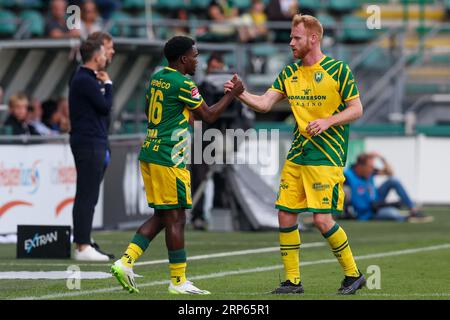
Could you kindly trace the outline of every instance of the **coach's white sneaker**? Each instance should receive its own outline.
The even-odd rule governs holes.
[[[202,290],[194,286],[192,282],[188,281],[185,281],[185,282],[179,285],[175,285],[171,282],[168,289],[170,293],[175,294],[193,294],[206,295],[210,294],[210,292],[205,290]]]
[[[102,254],[89,245],[89,246],[85,247],[82,251],[75,249],[74,254],[74,259],[78,261],[108,261],[109,257],[106,255]]]

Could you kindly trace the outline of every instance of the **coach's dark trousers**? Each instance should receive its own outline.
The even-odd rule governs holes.
[[[77,174],[76,193],[73,209],[73,228],[74,238],[73,242],[79,244],[91,244],[91,235],[92,225],[95,207],[98,201],[100,187],[106,167],[105,165],[106,147],[101,147],[97,146],[93,147],[78,147],[72,147],[72,152],[74,157]]]

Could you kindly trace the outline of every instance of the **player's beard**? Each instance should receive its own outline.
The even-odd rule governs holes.
[[[308,55],[311,50],[311,46],[307,43],[305,46],[297,50],[297,54],[298,56],[297,58],[303,59],[304,57]]]
[[[194,76],[196,72],[196,67],[197,66],[193,67],[194,68],[187,73],[191,76]]]

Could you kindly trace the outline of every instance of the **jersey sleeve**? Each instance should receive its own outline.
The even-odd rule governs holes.
[[[346,102],[355,98],[359,97],[359,92],[355,81],[352,73],[348,65],[344,63],[343,63],[341,72],[340,73],[338,78],[340,95],[343,101]]]
[[[286,93],[286,89],[284,84],[284,80],[286,76],[286,73],[284,68],[279,74],[273,83],[270,89],[268,90],[272,90],[280,93],[284,95],[284,96],[288,95]]]
[[[184,103],[189,110],[194,110],[198,108],[202,103],[203,102],[203,98],[194,82],[187,80],[181,80],[179,88],[178,97],[177,97],[180,101]]]

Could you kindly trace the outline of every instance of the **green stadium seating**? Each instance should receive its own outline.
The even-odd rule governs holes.
[[[251,51],[252,55],[257,56],[264,56],[266,57],[271,56],[277,53],[278,52],[276,48],[272,45],[269,43],[265,44],[255,44],[252,46],[251,47]]]
[[[302,12],[302,9],[307,9],[315,11],[320,10],[322,7],[322,1],[318,0],[298,0],[298,1],[300,12]]]
[[[319,13],[317,16],[318,19],[321,23],[324,29],[332,29],[335,27],[336,27],[337,22],[336,21],[331,15],[324,13]]]
[[[352,0],[329,0],[328,6],[328,10],[331,12],[339,14],[344,14],[349,13],[356,9],[360,6],[356,1]]]
[[[25,10],[27,11],[22,11],[19,15],[21,19],[28,22],[29,24],[28,30],[32,36],[40,37],[44,35],[45,25],[45,24],[44,20],[42,16],[39,12],[32,10]]]
[[[371,40],[375,37],[376,33],[368,29],[366,25],[366,20],[362,18],[351,15],[347,15],[342,19],[343,31],[340,40],[344,42],[366,42]]]
[[[189,9],[194,10],[206,10],[208,7],[211,1],[212,0],[191,0]]]
[[[15,5],[15,1],[13,0],[0,0],[0,8],[10,8],[14,6]]]
[[[183,9],[187,9],[189,6],[189,1],[181,0],[156,0],[155,8],[159,9],[160,10],[170,10]]]
[[[251,0],[232,0],[232,6],[241,10],[248,10],[251,6]]]
[[[16,19],[17,19],[13,12],[12,12],[8,10],[0,10],[0,36],[5,37],[9,37],[14,35],[17,29]]]
[[[20,9],[39,9],[43,8],[44,5],[41,0],[16,0],[12,2],[14,2],[14,6]]]
[[[132,19],[130,15],[126,13],[118,11],[115,11],[111,16],[110,20],[113,24],[109,31],[111,35],[117,37],[117,36],[124,37],[130,37],[131,35],[131,30],[130,26],[126,25],[120,23],[120,21],[131,21]]]
[[[160,21],[164,19],[164,18],[160,13],[153,11],[152,12],[152,25],[158,27],[153,27],[154,32],[157,39],[166,39],[169,33],[169,29],[166,27],[162,27],[158,26],[158,21]],[[147,37],[147,31],[145,26],[143,27],[138,27],[135,35],[138,37]],[[146,18],[146,16],[145,12],[141,12],[138,16],[140,18]]]
[[[145,0],[124,0],[123,3],[123,8],[126,9],[144,9],[145,7]]]

